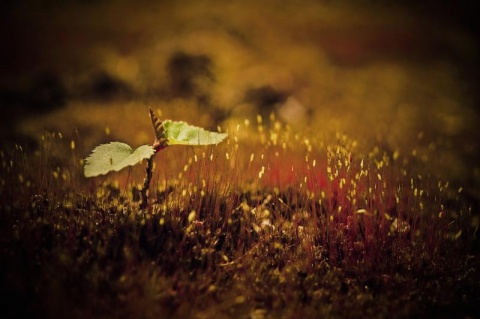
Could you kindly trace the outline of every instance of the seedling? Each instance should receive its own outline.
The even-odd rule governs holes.
[[[228,133],[220,133],[208,131],[202,128],[190,125],[182,121],[174,121],[168,120],[160,121],[155,115],[150,108],[149,113],[155,133],[156,137],[153,145],[143,145],[134,150],[129,145],[121,142],[113,142],[97,146],[85,160],[84,173],[86,177],[94,177],[100,175],[104,175],[112,171],[119,171],[129,166],[133,166],[147,159],[146,174],[141,191],[142,201],[139,208],[144,209],[148,204],[148,191],[152,175],[152,168],[153,158],[157,152],[171,145],[192,145],[196,146],[217,144],[223,141],[227,137]]]

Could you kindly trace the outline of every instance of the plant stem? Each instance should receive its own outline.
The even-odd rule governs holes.
[[[151,157],[147,159],[146,174],[141,191],[141,199],[142,201],[140,205],[140,209],[144,209],[147,208],[148,204],[148,194],[147,194],[152,176],[152,172],[153,160],[154,155],[151,156]]]

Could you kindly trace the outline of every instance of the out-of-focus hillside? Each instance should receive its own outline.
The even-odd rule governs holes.
[[[232,125],[260,114],[267,118],[272,112],[299,131],[309,125],[313,134],[331,137],[337,132],[345,133],[366,146],[379,145],[390,152],[417,153],[419,161],[429,162],[432,169],[453,176],[458,182],[478,187],[480,171],[477,161],[479,153],[475,88],[478,62],[473,26],[449,16],[441,6],[399,6],[363,1],[322,2],[310,1],[240,1],[142,2],[112,1],[90,2],[29,1],[19,4],[11,3],[2,5],[1,36],[4,48],[0,54],[0,101],[3,114],[1,136],[4,141],[26,141],[47,129],[81,137],[86,151],[99,142],[114,139],[135,143],[151,142],[152,136],[146,111],[148,106],[161,111],[162,116],[185,120],[211,128]],[[432,150],[439,157],[431,158]]]

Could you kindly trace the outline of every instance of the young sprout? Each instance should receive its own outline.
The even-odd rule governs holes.
[[[208,131],[202,128],[190,125],[182,121],[174,121],[168,120],[160,121],[155,115],[151,109],[149,109],[150,118],[155,132],[156,137],[153,145],[143,145],[134,150],[127,144],[119,142],[113,142],[97,146],[85,160],[84,173],[85,177],[94,177],[100,175],[104,175],[112,171],[119,171],[129,166],[133,166],[147,159],[146,175],[141,192],[142,200],[140,206],[141,210],[147,207],[148,198],[147,194],[152,175],[153,158],[156,153],[170,145],[209,145],[221,143],[227,136],[227,133],[220,133]]]

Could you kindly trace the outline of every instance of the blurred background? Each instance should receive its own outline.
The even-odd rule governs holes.
[[[366,147],[378,146],[390,152],[416,156],[434,170],[448,174],[457,183],[478,191],[480,182],[478,113],[480,69],[476,17],[472,1],[403,1],[399,4],[379,0],[323,1],[220,1],[210,0],[182,1],[44,0],[0,2],[0,107],[2,113],[0,135],[2,143],[19,143],[37,147],[39,137],[45,130],[62,132],[65,136],[82,140],[80,147],[86,154],[98,143],[115,140],[134,144],[152,143],[153,135],[147,112],[149,105],[162,116],[214,129],[256,118],[257,113],[267,118],[272,112],[282,121],[299,130],[309,127],[312,135],[329,136],[337,132],[353,137]]]

